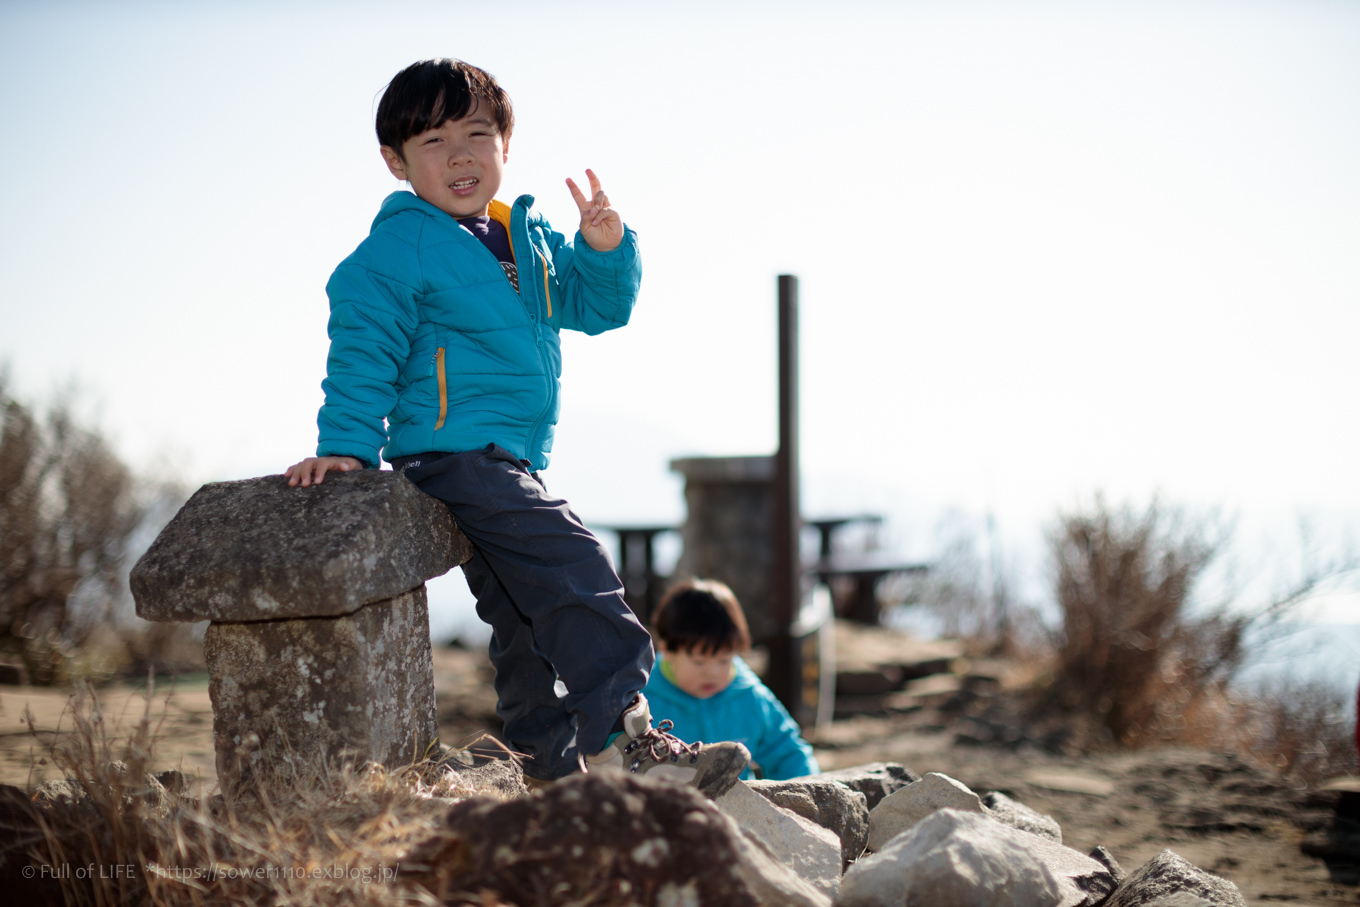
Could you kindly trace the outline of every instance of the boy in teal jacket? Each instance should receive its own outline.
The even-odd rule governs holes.
[[[750,648],[749,630],[737,598],[725,584],[710,580],[689,580],[670,588],[659,604],[653,619],[653,635],[661,650],[661,659],[655,666],[645,690],[654,706],[673,720],[675,732],[686,738],[708,742],[733,741],[747,746],[764,779],[781,780],[820,773],[819,766],[790,714],[738,655]]]
[[[595,334],[627,323],[636,298],[641,272],[636,236],[622,221],[589,169],[590,197],[566,180],[582,217],[574,242],[553,231],[524,195],[508,206],[496,200],[513,125],[511,101],[491,75],[462,61],[442,59],[416,62],[393,78],[379,103],[376,126],[382,155],[392,175],[408,182],[414,193],[395,192],[384,201],[367,239],[337,267],[328,284],[330,343],[317,453],[288,468],[289,485],[320,483],[328,471],[378,467],[384,457],[424,491],[444,501],[475,549],[464,569],[480,617],[493,627],[490,650],[501,717],[509,744],[529,756],[524,771],[531,780],[549,781],[577,770],[619,768],[692,784],[715,798],[730,787],[750,759],[741,746],[685,744],[652,722],[643,689],[654,658],[649,636],[624,603],[622,586],[602,547],[562,500],[549,494],[538,475],[547,466],[559,409],[561,328]]]

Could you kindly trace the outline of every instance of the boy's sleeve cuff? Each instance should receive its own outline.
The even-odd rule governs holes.
[[[637,234],[625,224],[624,233],[619,245],[608,252],[601,252],[591,247],[578,230],[573,240],[573,249],[578,259],[585,259],[593,268],[603,271],[614,271],[626,269],[631,266],[638,255],[638,241]]]
[[[345,450],[336,450],[319,447],[316,456],[319,457],[350,457],[359,461],[365,469],[379,468],[379,463],[366,456]]]

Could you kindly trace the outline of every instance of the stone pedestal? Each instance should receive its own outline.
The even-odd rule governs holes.
[[[395,767],[425,752],[437,735],[425,581],[469,559],[472,550],[445,507],[394,472],[367,471],[329,474],[323,484],[291,489],[281,476],[205,485],[189,500],[132,570],[131,585],[139,616],[154,620],[212,621],[205,637],[219,777],[225,787],[235,787],[264,770],[287,769],[290,762],[349,756]]]
[[[251,622],[212,622],[204,637],[214,715],[214,737],[219,777],[251,778],[260,765],[284,766],[297,757],[353,755],[358,761],[376,761],[390,766],[406,764],[423,755],[437,732],[426,595],[423,585],[396,598],[367,605],[346,616]]]

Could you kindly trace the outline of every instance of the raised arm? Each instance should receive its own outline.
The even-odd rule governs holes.
[[[780,702],[763,686],[758,689],[759,708],[761,713],[759,737],[754,738],[750,746],[753,759],[761,765],[766,779],[781,780],[819,773],[820,769],[811,748],[802,738],[797,724]]]
[[[564,295],[562,327],[594,334],[627,324],[636,301],[641,277],[641,265],[636,233],[625,225],[617,211],[612,208],[594,172],[586,170],[593,196],[588,199],[571,179],[566,181],[581,214],[581,221],[574,244],[553,232],[550,242],[559,284]]]

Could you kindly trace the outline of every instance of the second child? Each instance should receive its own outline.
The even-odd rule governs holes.
[[[749,630],[739,603],[728,585],[712,580],[687,580],[672,587],[661,600],[653,617],[653,635],[661,655],[644,690],[649,700],[674,723],[674,732],[685,739],[713,743],[731,740],[745,745],[765,779],[782,780],[821,772],[810,747],[802,738],[795,720],[739,656],[750,648]],[[752,777],[749,766],[740,777]]]

